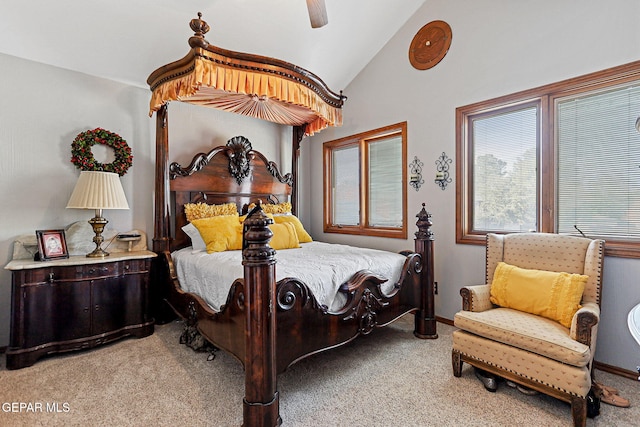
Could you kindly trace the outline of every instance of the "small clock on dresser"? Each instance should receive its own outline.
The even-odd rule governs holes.
[[[450,26],[445,21],[437,20],[428,23],[418,30],[411,42],[408,55],[411,65],[418,70],[425,70],[433,67],[439,63],[446,55],[450,47],[452,39],[452,31]]]

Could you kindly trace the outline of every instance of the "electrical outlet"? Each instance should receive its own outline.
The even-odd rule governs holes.
[[[437,295],[438,293],[438,282],[434,282],[434,294]]]

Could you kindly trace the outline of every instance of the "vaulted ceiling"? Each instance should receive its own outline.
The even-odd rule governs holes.
[[[211,28],[206,38],[211,44],[226,49],[277,58],[305,68],[319,76],[336,92],[345,88],[407,20],[424,4],[427,0],[325,0],[329,24],[312,30],[305,0],[62,0],[3,0],[0,6],[0,52],[35,61],[143,87],[149,74],[158,67],[183,57],[189,50],[187,40],[193,33],[188,24],[199,12]]]

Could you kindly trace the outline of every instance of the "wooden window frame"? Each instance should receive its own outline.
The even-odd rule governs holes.
[[[323,221],[323,229],[325,233],[330,233],[373,236],[403,239],[407,239],[407,123],[406,121],[323,143],[323,168],[324,172],[323,189],[323,204],[324,208]],[[390,137],[402,136],[402,208],[402,226],[397,228],[393,227],[380,227],[370,226],[368,209],[369,203],[369,178],[368,149],[369,143]],[[332,180],[333,175],[332,154],[335,149],[357,146],[359,151],[360,189],[359,194],[360,216],[359,225],[334,225],[332,219],[333,211]]]
[[[583,93],[588,93],[625,84],[636,81],[640,82],[640,60],[630,63],[555,83],[456,108],[456,243],[484,245],[486,240],[486,232],[471,229],[471,202],[472,178],[469,155],[471,151],[468,128],[471,119],[485,113],[492,112],[538,101],[540,106],[539,127],[538,168],[538,219],[537,232],[556,233],[556,166],[557,160],[555,143],[555,106],[557,101],[563,98]],[[605,236],[605,255],[627,258],[640,258],[640,239],[615,239]]]

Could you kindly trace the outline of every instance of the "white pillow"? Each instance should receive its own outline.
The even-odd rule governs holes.
[[[189,223],[181,228],[188,236],[191,240],[192,246],[193,251],[202,251],[206,250],[206,244],[197,228],[191,223]]]

